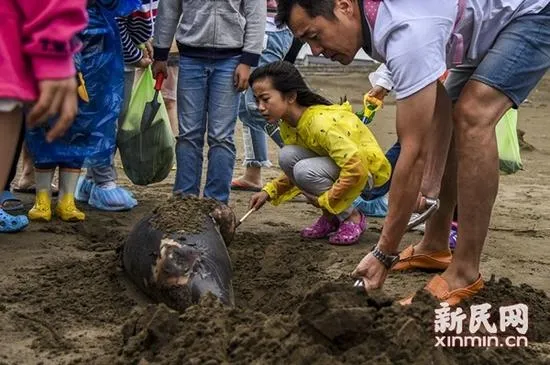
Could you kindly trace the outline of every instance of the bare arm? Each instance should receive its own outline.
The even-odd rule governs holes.
[[[397,133],[402,149],[392,179],[389,195],[389,213],[386,219],[378,245],[379,249],[386,253],[392,253],[396,252],[400,241],[406,230],[406,226],[415,206],[422,179],[423,171],[429,148],[428,138],[432,128],[437,88],[435,81],[418,92],[397,102]]]

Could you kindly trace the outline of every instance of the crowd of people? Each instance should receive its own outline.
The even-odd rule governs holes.
[[[104,211],[127,211],[139,204],[130,191],[118,185],[113,159],[117,148],[117,132],[128,110],[135,80],[147,68],[166,79],[162,92],[176,141],[174,193],[197,195],[201,193],[205,135],[209,148],[203,196],[228,204],[231,189],[252,191],[250,207],[258,210],[268,201],[275,205],[303,194],[307,202],[320,209],[320,218],[300,232],[304,238],[326,239],[333,245],[356,244],[365,230],[367,216],[387,216],[379,240],[351,274],[368,290],[381,287],[390,270],[428,269],[441,271],[425,287],[435,297],[454,305],[484,287],[478,267],[498,186],[498,160],[494,125],[509,108],[517,108],[550,66],[550,0],[427,0],[419,7],[414,1],[348,0],[210,0],[49,0],[42,2],[8,0],[0,11],[4,16],[0,41],[4,56],[0,78],[0,175],[4,190],[0,198],[0,232],[19,232],[32,221],[50,221],[55,216],[69,222],[86,220],[75,200]],[[303,43],[308,43],[314,55],[322,55],[346,66],[361,48],[382,66],[369,77],[373,88],[365,95],[366,104],[380,105],[388,93],[394,93],[397,103],[396,126],[398,141],[385,154],[367,125],[370,118],[360,118],[347,101],[335,103],[311,90],[293,63]],[[267,153],[268,137],[279,146],[280,177],[264,185],[261,168],[272,166]],[[243,124],[245,175],[233,178],[237,151],[233,136],[238,118]],[[419,243],[397,252],[405,231],[426,221],[425,234]],[[14,213],[23,207],[14,193],[34,192],[35,204],[26,215]],[[23,166],[19,181],[13,182],[20,158]],[[59,183],[53,181],[54,172],[59,166]],[[57,195],[57,205],[52,212],[52,196]]]

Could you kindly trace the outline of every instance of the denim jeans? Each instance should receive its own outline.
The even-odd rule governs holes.
[[[240,56],[223,59],[195,58],[180,56],[177,98],[179,129],[176,147],[177,170],[174,191],[198,196],[200,191],[203,160],[204,137],[207,132],[208,152],[208,164],[206,182],[203,196],[226,203],[228,202],[236,152],[233,138],[238,109],[239,95],[233,81],[234,72],[240,61]]]
[[[245,166],[250,167],[268,167],[271,165],[268,159],[267,142],[267,136],[264,129],[267,122],[258,111],[252,89],[250,88],[240,96],[239,111],[239,118],[243,124],[243,138],[245,154]],[[278,31],[266,31],[267,42],[266,46],[261,55],[259,66],[273,62],[282,60],[288,51],[292,43],[293,35],[289,29]],[[278,130],[270,136],[279,147],[283,146],[282,140]]]

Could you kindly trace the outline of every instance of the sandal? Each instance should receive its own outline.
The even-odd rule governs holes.
[[[478,279],[471,284],[463,288],[459,288],[454,290],[449,290],[449,284],[439,275],[434,276],[428,283],[424,289],[436,298],[447,303],[451,306],[454,306],[458,304],[464,299],[470,298],[479,292],[484,286],[483,280],[480,273]],[[412,303],[414,295],[400,301],[400,305],[408,305]]]
[[[322,215],[317,221],[310,226],[305,228],[301,231],[301,235],[303,238],[316,239],[328,237],[330,233],[336,232],[339,226],[339,222],[338,218],[334,216],[330,218]]]
[[[29,222],[28,218],[23,215],[12,215],[5,212],[4,209],[0,209],[0,233],[11,233],[18,232],[22,230],[28,226]]]
[[[435,198],[429,198],[425,196],[422,196],[425,201],[426,210],[415,216],[411,217],[407,226],[407,230],[410,230],[419,225],[425,222],[439,209],[440,203],[439,199]]]
[[[342,222],[336,232],[329,237],[329,243],[335,245],[352,245],[358,242],[360,237],[365,230],[367,225],[365,215],[360,213],[361,217],[360,222],[356,223],[350,220]]]
[[[258,192],[262,190],[262,189],[263,188],[250,185],[238,179],[236,179],[231,182],[231,190],[244,191]]]
[[[21,210],[24,208],[22,201],[9,191],[3,191],[0,195],[0,208],[7,212],[11,212]]]
[[[18,186],[13,188],[12,190],[17,193],[26,194],[36,194],[36,184],[32,184],[26,187],[22,187]],[[57,196],[59,192],[58,188],[55,184],[51,184],[51,195],[53,196]]]
[[[449,265],[453,256],[449,250],[440,251],[427,254],[415,254],[413,244],[401,251],[399,255],[399,259],[392,268],[393,271],[400,271],[413,269],[428,270],[445,270]]]

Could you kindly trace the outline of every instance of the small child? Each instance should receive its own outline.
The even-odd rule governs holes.
[[[140,0],[138,9],[125,16],[117,16],[116,20],[122,46],[122,52],[124,63],[124,90],[122,107],[118,118],[111,118],[110,122],[118,125],[118,129],[122,125],[130,102],[136,73],[136,69],[144,69],[152,63],[152,53],[146,46],[152,35],[154,18],[159,2],[155,0]],[[130,192],[117,184],[117,173],[113,160],[109,165],[95,166],[87,170],[86,176],[80,177],[77,187],[75,197],[78,201],[87,203],[97,209],[107,211],[123,211],[133,209],[138,203]]]
[[[0,77],[0,184],[5,184],[14,155],[23,119],[23,108],[25,103],[37,102],[30,110],[28,121],[30,127],[37,126],[50,116],[57,116],[55,122],[45,136],[45,140],[50,142],[58,138],[71,126],[76,109],[76,89],[75,70],[72,57],[77,45],[74,41],[75,34],[86,26],[85,0],[48,0],[44,1],[22,0],[8,0],[2,2],[1,10],[3,21],[0,26],[0,47],[3,51],[2,70]],[[0,209],[0,232],[16,232],[27,226],[29,222],[25,216],[13,216]]]
[[[285,145],[280,151],[279,164],[284,172],[281,176],[264,186],[262,191],[253,195],[250,201],[250,208],[258,209],[268,200],[275,205],[288,200],[301,193],[309,199],[310,203],[322,210],[322,216],[312,225],[302,230],[301,235],[306,238],[322,238],[330,236],[329,243],[337,245],[348,245],[356,243],[366,228],[366,217],[351,205],[367,185],[374,187],[382,186],[390,178],[391,166],[372,133],[353,112],[350,104],[334,105],[326,99],[310,90],[296,68],[288,62],[280,61],[263,66],[255,70],[250,77],[250,83],[257,101],[259,110],[269,123],[279,123],[282,137]]]
[[[52,143],[45,142],[45,132],[49,128],[49,123],[42,128],[28,129],[26,140],[34,160],[36,184],[36,199],[34,205],[28,214],[29,219],[39,221],[50,221],[52,217],[51,202],[51,179],[56,167],[59,167],[59,195],[55,213],[61,220],[73,222],[85,220],[85,214],[76,207],[74,194],[82,166],[104,166],[110,164],[115,147],[116,122],[122,102],[123,84],[123,71],[121,41],[116,28],[115,16],[120,12],[132,11],[136,0],[95,0],[87,4],[89,22],[87,27],[78,35],[83,44],[82,49],[73,57],[78,73],[79,86],[77,90],[80,97],[77,116],[70,130],[65,137]]]

